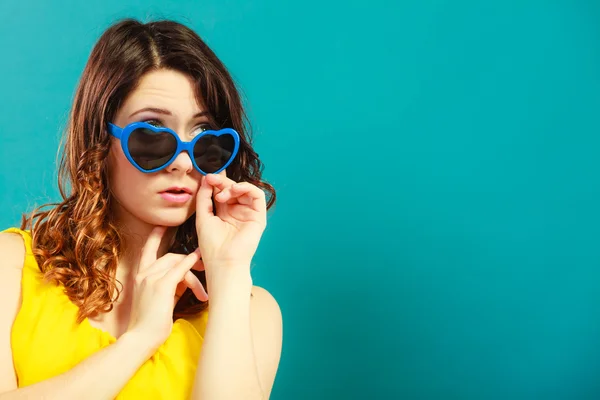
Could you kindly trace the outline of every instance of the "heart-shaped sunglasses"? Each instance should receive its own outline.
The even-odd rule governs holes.
[[[173,130],[163,127],[157,127],[145,122],[135,122],[121,128],[109,122],[108,127],[109,133],[120,140],[123,151],[129,161],[139,170],[145,173],[157,172],[165,168],[174,161],[181,152],[185,151],[189,154],[195,169],[204,175],[211,173],[219,173],[230,165],[239,150],[240,136],[234,129],[228,128],[217,130],[205,130],[188,142],[183,142]]]

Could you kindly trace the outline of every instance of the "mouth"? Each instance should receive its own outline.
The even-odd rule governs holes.
[[[192,192],[189,188],[181,187],[171,187],[159,193],[163,199],[169,202],[174,203],[185,203],[190,200],[192,196]]]
[[[191,195],[192,193],[191,189],[184,187],[172,187],[162,191],[161,193],[181,194],[187,194]]]

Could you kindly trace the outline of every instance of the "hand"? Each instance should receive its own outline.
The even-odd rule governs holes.
[[[207,278],[214,272],[212,266],[217,265],[233,266],[240,265],[249,265],[255,253],[266,224],[266,201],[264,192],[257,187],[247,182],[237,183],[226,177],[225,171],[217,175],[211,173],[203,177],[197,196],[196,225],[199,247],[203,257],[204,264],[207,268]],[[216,214],[213,209],[213,195],[215,200]]]
[[[199,300],[205,301],[209,298],[204,288],[196,276],[192,273],[190,269],[203,270],[203,264],[198,250],[187,255],[168,253],[157,259],[157,253],[165,231],[166,227],[155,227],[149,236],[142,251],[133,289],[133,300],[128,332],[136,332],[149,341],[149,345],[156,349],[167,339],[171,332],[173,322],[172,317],[174,307],[186,288],[190,288]]]

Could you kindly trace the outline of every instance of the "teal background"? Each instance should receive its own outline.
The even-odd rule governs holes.
[[[273,292],[283,310],[285,330],[282,359],[272,399],[600,399],[600,187],[599,183],[600,3],[580,0],[530,1],[322,1],[284,2],[272,0],[150,1],[107,0],[88,2],[0,2],[0,75],[2,128],[0,132],[0,226],[17,225],[21,212],[56,197],[55,160],[59,137],[76,84],[94,42],[110,23],[124,16],[175,18],[195,28],[227,65],[245,92],[256,134],[256,147],[266,165],[265,176],[277,187],[279,198],[256,258],[255,282]]]

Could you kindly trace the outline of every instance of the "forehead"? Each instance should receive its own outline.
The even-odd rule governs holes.
[[[186,75],[177,71],[162,69],[149,72],[142,77],[137,86],[129,95],[123,104],[119,114],[129,115],[141,108],[147,107],[164,108],[183,118],[197,113],[205,108],[201,100],[196,98],[196,89],[191,79]]]

